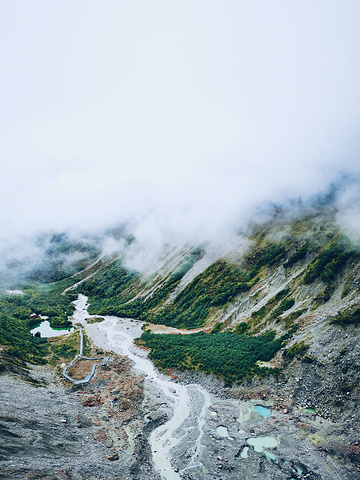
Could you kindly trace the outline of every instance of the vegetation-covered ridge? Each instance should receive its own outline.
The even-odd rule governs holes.
[[[219,260],[206,269],[203,273],[199,275],[179,293],[171,304],[165,306],[161,311],[152,313],[147,313],[144,319],[156,324],[162,324],[174,327],[189,328],[194,328],[203,326],[211,310],[223,306],[230,300],[240,293],[247,291],[251,287],[251,283],[246,282],[247,278],[239,269],[223,260]]]
[[[328,316],[327,324],[357,325],[357,310],[335,318],[333,312],[343,310],[347,303],[356,304],[359,298],[357,285],[359,281],[360,261],[359,249],[339,229],[334,221],[333,212],[316,212],[286,221],[276,218],[265,225],[255,227],[249,236],[250,246],[242,257],[235,261],[236,255],[218,260],[191,277],[191,281],[183,283],[184,275],[197,265],[199,258],[194,254],[181,266],[162,274],[160,264],[158,274],[146,279],[139,273],[128,271],[121,262],[116,262],[80,287],[89,297],[92,314],[110,314],[141,319],[149,323],[189,329],[206,327],[208,334],[184,335],[152,335],[148,332],[142,336],[141,342],[152,349],[150,355],[159,368],[173,368],[201,370],[221,376],[229,381],[236,380],[262,372],[255,362],[264,358],[258,354],[244,358],[244,351],[250,352],[254,345],[261,344],[267,353],[264,357],[270,359],[282,347],[282,359],[287,364],[295,359],[301,360],[309,348],[309,339],[303,337],[303,333],[319,312],[321,318]],[[270,341],[267,335],[270,330],[274,336]],[[216,362],[211,356],[216,351]],[[146,295],[138,292],[146,291]]]
[[[179,261],[172,271],[168,272],[163,276],[156,276],[145,290],[150,293],[139,295],[144,286],[146,287],[142,281],[141,276],[138,272],[130,271],[125,268],[121,260],[116,261],[80,286],[79,291],[89,296],[90,305],[89,312],[93,314],[106,315],[114,315],[147,320],[151,319],[157,309],[166,301],[185,275],[203,255],[202,249],[196,248]]]
[[[250,236],[251,246],[241,260],[236,262],[220,259],[201,272],[181,289],[177,289],[184,276],[197,262],[201,256],[200,251],[194,250],[171,271],[144,281],[140,273],[129,271],[120,260],[101,270],[90,279],[82,284],[79,290],[88,295],[91,306],[90,313],[104,315],[109,314],[140,319],[151,323],[189,329],[202,327],[215,320],[220,320],[233,303],[251,297],[251,303],[258,298],[247,317],[251,322],[254,332],[259,332],[273,321],[281,322],[288,310],[286,327],[309,309],[309,305],[301,305],[296,300],[296,292],[302,286],[311,285],[318,280],[323,283],[323,289],[317,296],[310,308],[314,308],[330,298],[339,278],[345,270],[346,266],[354,262],[359,263],[359,251],[345,236],[340,234],[331,216],[323,216],[315,214],[292,219],[284,230],[284,224],[277,220],[265,225],[255,227]],[[261,296],[252,294],[267,278],[283,268],[284,286],[280,293],[275,293],[264,306]],[[286,278],[292,276],[294,271],[302,272],[288,285]],[[326,222],[326,227],[320,222],[322,218]],[[342,295],[347,295],[346,287]],[[146,295],[139,293],[145,289]]]
[[[169,302],[165,303],[185,275],[201,257],[201,251],[196,249],[187,256],[180,266],[163,278],[146,298],[138,295],[139,289],[135,288],[139,281],[140,275],[125,268],[120,260],[115,262],[81,285],[79,290],[90,297],[90,313],[103,315],[107,314],[141,319],[152,323],[190,329],[200,327],[204,325],[211,312],[223,307],[237,296],[249,290],[257,281],[256,277],[263,268],[275,266],[285,254],[285,246],[269,244],[267,248],[262,248],[260,253],[256,252],[254,258],[247,257],[243,268],[223,259],[216,261],[196,277]]]
[[[30,328],[29,313],[31,310],[24,306],[18,305],[14,298],[0,300],[0,340],[1,350],[7,356],[12,357],[19,366],[25,366],[24,362],[39,363],[43,362],[44,349],[43,348],[44,340],[39,338],[34,338],[30,333]],[[0,359],[0,371],[5,371],[7,362],[6,358],[3,355]]]

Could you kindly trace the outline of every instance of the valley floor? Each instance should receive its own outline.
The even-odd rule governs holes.
[[[17,378],[4,375],[0,377],[0,453],[1,457],[0,478],[8,479],[97,480],[106,479],[159,480],[161,476],[154,470],[149,443],[150,431],[170,419],[172,413],[163,396],[149,381],[131,370],[129,361],[124,357],[112,354],[108,366],[99,368],[94,378],[88,386],[82,388],[64,387],[47,367],[36,367],[31,374],[47,386],[36,387]],[[203,407],[203,399],[193,388],[192,413],[175,432],[175,436],[184,438],[171,452],[173,468],[180,472],[180,478],[188,480],[291,479],[354,480],[360,477],[354,461],[358,454],[357,448],[347,445],[348,426],[297,408],[289,397],[289,392],[281,389],[276,393],[269,388],[256,386],[251,390],[224,389],[221,383],[206,375],[181,373],[173,378],[174,386],[179,382],[184,385],[199,384],[208,391],[211,399],[207,408],[196,462],[190,458],[196,445],[192,432]],[[265,417],[259,414],[255,406],[264,406]],[[258,439],[260,446],[252,446],[248,439]],[[270,438],[275,444],[265,445]]]

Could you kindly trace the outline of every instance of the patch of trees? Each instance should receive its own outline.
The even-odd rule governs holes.
[[[302,247],[289,257],[289,258],[284,264],[284,268],[289,268],[295,264],[299,261],[305,258],[309,250],[308,244],[304,244]]]
[[[250,336],[227,332],[205,334],[201,332],[196,334],[182,335],[153,334],[145,331],[137,342],[152,349],[149,355],[159,369],[175,368],[182,370],[197,370],[213,374],[224,379],[226,383],[237,381],[252,377],[256,374],[262,374],[265,370],[256,365],[257,360],[269,361],[281,347],[283,343],[282,339],[275,340],[275,332],[270,332],[260,336]]]
[[[248,332],[250,327],[249,326],[246,322],[239,322],[241,323],[237,324],[234,330],[234,333],[239,334],[246,334],[246,332]]]
[[[281,260],[285,257],[286,253],[285,245],[279,244],[272,244],[252,252],[245,256],[245,264],[247,268],[246,278],[248,282],[249,281],[258,275],[262,267],[270,267],[274,265],[279,264]]]
[[[277,308],[273,311],[272,316],[274,318],[276,318],[281,315],[285,312],[289,310],[295,303],[294,299],[290,298],[286,298],[288,299],[283,300]]]
[[[107,306],[107,302],[101,302],[102,299],[111,301],[115,305],[120,302],[125,303],[129,298],[122,296],[123,291],[139,278],[137,273],[130,271],[123,267],[121,261],[115,261],[99,272],[81,284],[80,291],[90,297],[92,306],[94,308],[94,300],[96,300],[98,305],[98,309]],[[99,314],[103,312],[98,311]]]

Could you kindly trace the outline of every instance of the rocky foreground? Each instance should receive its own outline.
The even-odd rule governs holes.
[[[0,375],[0,478],[12,480],[18,479],[85,480],[117,479],[126,480],[132,479],[155,480],[159,478],[149,460],[148,444],[146,439],[148,432],[160,422],[164,413],[157,402],[151,400],[152,395],[144,395],[143,379],[131,372],[129,362],[126,358],[113,355],[110,359],[108,366],[98,368],[96,376],[88,386],[76,388],[61,384],[47,367],[35,367],[31,375],[40,383],[36,385],[24,381],[19,376]]]
[[[0,377],[0,479],[92,480],[110,479],[137,480],[159,480],[160,476],[153,467],[148,439],[150,432],[167,419],[171,412],[160,394],[145,378],[134,373],[127,358],[111,354],[108,366],[98,368],[94,379],[85,387],[70,387],[61,383],[47,367],[36,367],[31,374],[40,383],[36,385],[25,382],[19,377],[4,375]],[[174,469],[180,472],[180,477],[187,480],[290,479],[354,480],[360,478],[358,464],[360,448],[348,423],[322,416],[310,410],[299,409],[294,399],[294,394],[278,381],[276,393],[270,381],[261,387],[254,384],[248,389],[223,389],[221,382],[202,374],[181,374],[172,376],[173,381],[188,384],[198,382],[211,393],[211,404],[207,411],[197,463],[189,463],[190,451],[194,446],[191,441],[179,443],[172,453]],[[194,413],[176,434],[180,436],[191,429],[193,423],[197,421],[196,413],[202,406],[200,399],[197,406],[195,397]],[[251,444],[250,438],[263,439],[273,438],[275,443],[258,447]],[[253,407],[263,406],[270,415],[261,416]]]

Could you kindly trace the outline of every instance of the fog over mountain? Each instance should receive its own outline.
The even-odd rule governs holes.
[[[2,173],[0,181],[2,239],[50,230],[59,231],[68,229],[95,232],[105,227],[129,221],[138,237],[155,246],[170,238],[223,241],[249,221],[261,219],[266,205],[281,203],[300,197],[304,201],[341,183],[338,195],[339,221],[356,239],[359,231],[359,161],[360,5],[357,1],[338,2],[330,0],[289,2],[213,1],[187,1],[176,4],[163,1],[138,2],[52,1],[3,2],[0,23],[2,73],[1,143]]]

